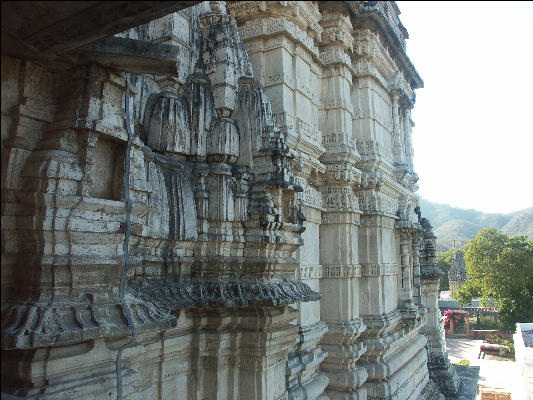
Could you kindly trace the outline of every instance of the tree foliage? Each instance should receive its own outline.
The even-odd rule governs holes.
[[[533,321],[533,243],[524,236],[509,237],[494,228],[487,228],[479,231],[474,238],[467,243],[464,250],[468,278],[463,286],[456,291],[453,296],[458,301],[464,304],[475,298],[480,298],[482,306],[487,306],[491,297],[497,301],[502,326],[507,330],[514,331],[516,322],[528,322]]]
[[[443,275],[441,276],[440,281],[439,291],[445,291],[450,289],[449,284],[448,272],[452,266],[455,255],[459,249],[451,248],[446,251],[440,252],[437,254],[436,261],[436,266],[443,271]]]

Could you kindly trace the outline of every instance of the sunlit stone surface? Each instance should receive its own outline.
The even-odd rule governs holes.
[[[62,65],[44,59],[37,62],[2,54],[2,392],[23,397],[74,399],[114,398],[117,391],[115,365],[116,352],[131,336],[127,310],[139,335],[122,356],[123,396],[127,399],[439,399],[457,392],[458,378],[447,359],[437,303],[439,271],[434,268],[434,234],[419,212],[411,140],[413,92],[424,84],[406,54],[407,32],[398,18],[399,10],[394,2],[204,2],[81,48]],[[128,285],[123,300],[118,293],[125,262],[123,247],[126,229],[130,233]],[[129,182],[131,227],[124,222],[128,208],[123,187]],[[129,141],[125,122],[129,121],[133,139]],[[130,174],[125,174],[125,157],[129,158]]]

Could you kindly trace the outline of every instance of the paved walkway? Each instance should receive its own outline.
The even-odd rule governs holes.
[[[526,400],[526,396],[523,392],[520,372],[515,361],[499,361],[482,359],[478,359],[479,352],[479,348],[483,341],[481,340],[459,339],[454,339],[446,338],[448,356],[451,362],[455,363],[465,359],[470,361],[470,366],[480,366],[478,385],[490,388],[498,389],[512,394],[512,400]]]
[[[456,363],[464,359],[469,360],[471,365],[480,365],[478,364],[473,364],[473,360],[478,361],[477,357],[478,357],[480,345],[483,343],[483,340],[458,339],[446,338],[446,349],[448,353],[449,358],[452,363]]]

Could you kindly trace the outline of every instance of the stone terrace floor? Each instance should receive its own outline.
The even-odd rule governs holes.
[[[462,378],[465,384],[458,400],[475,399],[471,395],[477,391],[476,385],[488,388],[492,388],[506,392],[511,393],[513,400],[526,400],[526,395],[523,391],[520,372],[515,361],[498,361],[494,360],[478,359],[479,348],[483,341],[479,340],[446,338],[447,350],[449,358],[452,363],[465,359],[470,361],[470,367],[456,366],[457,371]],[[476,384],[476,375],[478,371],[479,377]]]

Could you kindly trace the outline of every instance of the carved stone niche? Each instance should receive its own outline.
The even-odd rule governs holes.
[[[124,143],[100,137],[96,143],[92,157],[92,165],[90,169],[91,189],[91,197],[112,200],[121,200],[123,196],[123,185],[124,163],[125,145]]]

